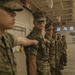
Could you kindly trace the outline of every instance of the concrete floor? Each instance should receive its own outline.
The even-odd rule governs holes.
[[[75,44],[68,44],[68,50],[67,48],[68,57],[68,61],[67,65],[63,71],[62,70],[63,75],[75,75]]]
[[[67,55],[68,53],[68,62],[66,67],[63,68],[65,68],[62,72],[63,75],[75,75],[75,44],[68,44]],[[27,74],[26,70],[27,72],[26,67],[26,62],[25,61],[26,57],[24,53],[25,52],[20,52],[22,53],[15,53],[15,55],[17,63],[17,68],[18,72],[17,70],[17,75],[27,75]]]

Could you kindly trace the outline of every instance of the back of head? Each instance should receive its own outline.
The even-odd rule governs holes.
[[[62,39],[66,39],[66,36],[64,35],[62,35]]]
[[[55,28],[53,28],[53,33],[57,33],[57,29]]]

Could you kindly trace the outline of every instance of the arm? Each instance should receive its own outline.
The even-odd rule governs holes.
[[[5,33],[6,36],[9,40],[11,46],[13,47],[19,45],[26,46],[33,45],[37,45],[38,43],[38,41],[36,40],[32,40],[28,39],[25,37],[17,37],[9,33]]]
[[[50,44],[50,41],[49,40],[44,38],[44,41],[46,44]]]
[[[37,75],[37,74],[36,71],[37,73],[36,61],[36,56],[34,55],[29,55],[29,69],[30,75]]]
[[[38,41],[36,40],[31,40],[24,37],[17,37],[17,45],[29,46],[30,45],[37,45],[38,43]]]

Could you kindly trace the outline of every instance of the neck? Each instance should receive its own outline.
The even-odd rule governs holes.
[[[53,39],[57,40],[57,37],[55,36],[53,36]]]
[[[0,37],[3,35],[4,31],[5,30],[0,30]]]
[[[48,34],[47,35],[51,37],[53,36],[49,34]]]
[[[39,30],[39,31],[41,34],[43,30]]]
[[[44,31],[40,29],[37,28],[37,27],[33,27],[35,28],[41,33]]]

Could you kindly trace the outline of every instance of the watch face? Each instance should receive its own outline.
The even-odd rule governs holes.
[[[49,7],[52,8],[53,8],[53,0],[46,0]]]

